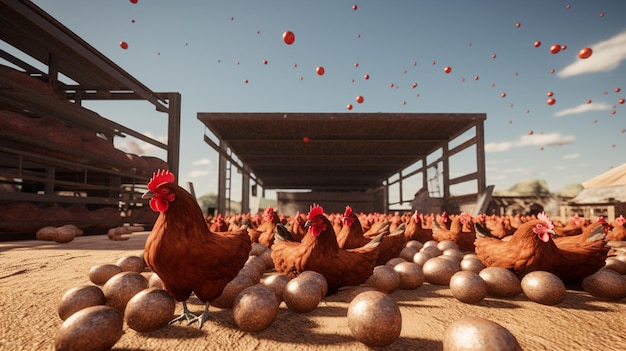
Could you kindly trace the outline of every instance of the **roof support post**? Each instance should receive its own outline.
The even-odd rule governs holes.
[[[219,152],[218,159],[218,185],[217,208],[217,213],[225,213],[226,205],[226,185],[227,159],[222,155],[227,153],[227,148],[224,143],[220,143],[220,148],[222,152]]]
[[[476,123],[476,127],[475,131],[476,135],[476,149],[477,171],[477,194],[481,194],[485,191],[486,187],[486,170],[485,161],[484,138],[484,122],[481,120]]]
[[[180,141],[181,108],[181,94],[176,92],[171,93],[167,93],[169,109],[168,110],[168,130],[167,153],[167,161],[171,172],[178,175],[179,169]]]
[[[242,187],[241,194],[242,192],[241,207],[241,213],[246,213],[250,212],[250,180],[249,171],[248,167],[244,165],[245,172],[242,172]]]

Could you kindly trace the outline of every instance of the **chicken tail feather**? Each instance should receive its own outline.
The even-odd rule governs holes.
[[[476,237],[479,238],[494,237],[486,227],[479,223],[475,223]],[[433,226],[435,223],[436,222],[433,222]]]
[[[363,246],[363,248],[374,248],[380,245],[381,242],[383,238],[384,234],[378,234],[377,236],[373,238],[370,242]]]
[[[280,223],[276,224],[274,231],[275,239],[275,240],[286,241],[292,241],[292,242],[296,241],[293,237],[289,231],[283,224]]]
[[[593,232],[588,236],[587,241],[590,242],[603,240],[606,238],[606,234],[603,226],[599,226],[595,228],[594,228]]]
[[[391,236],[396,235],[400,235],[404,234],[405,229],[406,225],[405,223],[401,223],[394,231],[389,234]]]

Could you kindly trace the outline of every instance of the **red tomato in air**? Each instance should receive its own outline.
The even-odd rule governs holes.
[[[358,7],[356,4],[352,6],[352,9],[356,11],[358,8]]]
[[[561,51],[563,51],[567,49],[567,45],[561,45]]]
[[[541,41],[535,41],[534,43],[534,47],[540,47],[541,45]]]
[[[622,98],[618,100],[619,105],[620,104],[624,104],[625,103],[625,99],[623,98]]]
[[[355,67],[358,67],[359,65],[358,61],[357,63],[356,61],[354,64]]]
[[[123,42],[119,42],[121,43],[119,44],[121,48],[125,50],[128,49],[128,45],[125,41],[121,41]]]
[[[295,40],[295,36],[293,32],[289,31],[285,31],[283,34],[283,41],[288,45],[289,45],[293,44]]]
[[[547,100],[547,103],[548,105],[552,105],[557,101],[553,98],[551,98]]]
[[[316,69],[317,74],[321,76],[324,75],[325,71],[324,67],[322,66],[318,66]]]
[[[364,77],[364,79],[368,80],[370,78],[369,74],[365,74]]]
[[[353,109],[353,105],[352,104],[348,104],[347,107],[348,110],[352,110]]]
[[[360,104],[361,102],[362,104],[364,100],[363,96],[357,96],[356,98],[356,102]]]
[[[553,92],[549,91],[551,92],[548,92],[547,95],[548,97],[552,97],[553,96]]]
[[[589,58],[592,54],[593,53],[592,49],[587,47],[588,48],[584,48],[579,51],[578,56],[581,59],[585,59]]]
[[[553,44],[550,48],[550,52],[553,54],[557,54],[561,49],[561,45],[557,44]]]
[[[447,74],[449,74],[452,70],[450,66],[446,66],[444,69],[444,72]]]
[[[617,93],[619,93],[621,90],[621,88],[618,87],[613,90]]]

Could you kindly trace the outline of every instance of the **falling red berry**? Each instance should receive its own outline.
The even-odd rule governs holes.
[[[127,42],[123,41],[121,42],[119,43],[121,44],[119,44],[121,48],[125,50],[128,49],[129,46],[128,46]]]
[[[552,105],[557,101],[553,98],[551,98],[547,100],[547,103],[548,105]]]
[[[316,69],[317,74],[321,76],[325,74],[325,70],[323,66],[318,66]]]
[[[449,74],[452,70],[450,66],[446,66],[444,69],[444,72],[447,74]]]
[[[534,131],[533,130],[529,130],[528,133],[528,135],[533,135],[534,133]]]
[[[557,44],[553,44],[550,48],[550,52],[553,54],[557,54],[561,49],[561,45]]]
[[[591,48],[584,48],[579,51],[578,56],[581,59],[585,59],[589,58],[592,54],[593,52]]]
[[[293,32],[289,31],[285,31],[283,34],[283,41],[288,45],[289,45],[293,44],[295,40],[295,36]]]
[[[534,43],[534,47],[540,47],[541,45],[541,41],[535,41]]]
[[[369,74],[365,74],[364,77],[365,80],[368,80],[370,78]]]
[[[617,93],[619,93],[621,90],[621,88],[618,87],[613,90]]]
[[[352,110],[353,109],[353,105],[352,104],[348,104],[347,107],[348,110]]]
[[[364,99],[363,96],[357,96],[356,98],[356,102],[360,104],[363,103]]]
[[[358,8],[358,7],[356,4],[352,6],[352,9],[356,11]]]
[[[553,92],[549,91],[547,94],[548,97],[552,97],[553,96]]]

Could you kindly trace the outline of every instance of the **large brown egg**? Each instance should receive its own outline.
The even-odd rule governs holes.
[[[418,288],[424,283],[425,277],[421,266],[411,262],[402,262],[393,267],[394,271],[398,274],[400,282],[398,288],[405,290],[413,290]]]
[[[546,305],[555,305],[563,301],[566,295],[566,289],[564,284],[560,278],[551,272],[541,271],[533,271],[524,276],[521,281],[521,287],[525,296],[532,301]]]
[[[349,304],[347,315],[349,329],[354,337],[359,341],[371,347],[384,347],[394,342],[400,335],[402,328],[402,317],[398,306],[394,299],[382,292],[376,291],[367,291],[359,294]]]
[[[449,284],[452,295],[457,299],[462,302],[470,304],[475,304],[483,301],[487,294],[487,286],[483,279],[476,273],[471,271],[460,271],[451,276]]]
[[[273,291],[263,284],[257,284],[243,290],[234,300],[233,309],[233,314],[236,324],[243,330],[249,332],[258,332],[266,329],[275,321],[278,314],[279,306],[280,302]]]
[[[259,256],[265,263],[265,270],[269,270],[274,268],[274,264],[273,260],[271,256],[272,251],[268,249],[268,250],[263,253]]]
[[[459,250],[459,248],[457,244],[453,241],[449,240],[443,240],[436,245],[438,249],[442,252],[443,252],[449,249],[454,249]]]
[[[399,263],[408,261],[404,259],[399,257],[395,257],[397,258],[393,258],[386,262],[385,265],[393,268],[393,267]]]
[[[106,305],[116,308],[123,313],[128,302],[135,294],[147,288],[148,288],[148,283],[146,278],[138,272],[121,272],[112,277],[103,285],[102,290],[107,300]]]
[[[626,275],[626,260],[621,259],[617,257],[607,257],[605,261],[606,262],[604,268],[610,269],[613,270],[622,275]]]
[[[61,227],[56,228],[55,235],[53,240],[59,243],[66,243],[70,242],[77,236],[81,236],[83,231],[72,225],[66,225]]]
[[[443,350],[452,351],[521,351],[522,349],[514,335],[510,331],[499,324],[484,318],[476,317],[468,317],[456,321],[450,324],[444,333],[443,340]]]
[[[252,265],[244,265],[238,273],[238,275],[244,275],[248,276],[253,283],[254,284],[258,283],[263,273],[262,273],[257,269],[259,268]]]
[[[582,282],[582,286],[584,290],[593,296],[605,301],[614,301],[622,299],[626,296],[626,277],[610,269],[602,268],[595,273],[584,278]]]
[[[249,265],[255,268],[259,273],[259,278],[266,270],[266,263],[264,259],[260,256],[249,256],[248,260],[246,261],[245,265]]]
[[[253,281],[249,275],[245,274],[238,274],[234,279],[227,283],[219,297],[211,301],[210,300],[210,305],[221,308],[232,308],[234,301],[238,294],[246,288],[251,286],[257,283],[257,281]]]
[[[60,351],[83,350],[107,350],[112,348],[122,336],[123,332],[123,316],[117,309],[107,306],[92,306],[83,309],[73,314],[63,322],[61,326],[57,331],[54,343],[55,350]]]
[[[478,273],[485,268],[486,268],[484,264],[476,257],[472,258],[465,257],[460,261],[460,266],[461,270],[466,271],[471,271],[475,273]]]
[[[432,284],[439,285],[448,286],[451,278],[454,274],[460,270],[458,262],[450,260],[445,258],[439,257],[435,257],[430,259],[424,263],[423,268],[424,276],[426,281]]]
[[[507,269],[499,267],[487,267],[479,272],[480,277],[484,280],[487,285],[487,294],[496,297],[502,297],[511,298],[517,296],[522,292],[520,280],[518,278],[514,273]]]
[[[106,283],[110,278],[119,273],[123,271],[119,266],[112,264],[103,264],[91,267],[89,271],[89,278],[91,282],[97,285],[102,285]]]
[[[416,249],[418,252],[423,247],[423,243],[420,242],[416,240],[409,240],[405,245],[405,247],[410,247]]]
[[[424,243],[423,244],[423,248],[431,246],[437,247],[439,243],[440,242],[438,242],[434,240],[429,240]]]
[[[120,267],[123,271],[127,271],[140,273],[144,271],[145,265],[144,258],[137,256],[127,256],[119,259],[115,264]]]
[[[153,288],[164,289],[164,287],[162,279],[155,273],[153,273],[148,280],[148,286],[149,288]]]
[[[400,252],[398,256],[398,257],[402,258],[407,261],[412,261],[414,255],[419,251],[415,249],[410,247],[404,247]]]
[[[277,298],[279,302],[283,300],[283,293],[287,284],[291,279],[291,278],[286,275],[279,273],[274,273],[269,275],[263,279],[262,284],[263,284],[273,291]]]
[[[250,251],[249,255],[254,256],[259,256],[263,254],[265,252],[270,250],[269,248],[259,243],[253,243],[251,247],[251,251]]]
[[[425,262],[434,257],[436,257],[432,255],[432,253],[421,251],[414,255],[412,262],[421,266],[423,266]]]
[[[453,258],[458,263],[460,263],[464,256],[462,252],[458,249],[452,248],[448,248],[450,249],[445,249],[440,257],[447,258]]]
[[[436,257],[441,255],[442,253],[442,251],[437,248],[438,247],[433,245],[427,246],[426,245],[418,252],[423,252],[427,253],[432,257]]]
[[[283,293],[283,299],[289,310],[298,313],[305,313],[313,311],[318,306],[322,299],[322,292],[319,284],[313,280],[309,279],[303,279],[299,276],[288,282]]]
[[[397,264],[394,268],[385,265],[381,265],[375,267],[372,274],[365,283],[379,291],[389,294],[393,292],[400,287],[400,278],[399,274],[395,271],[395,267],[397,267]]]
[[[101,305],[105,305],[106,299],[102,291],[99,287],[91,285],[86,286],[74,287],[65,292],[60,301],[57,309],[59,316],[62,320],[65,320],[76,312],[87,307]]]
[[[315,271],[309,270],[300,273],[299,278],[301,279],[305,279],[310,280],[316,283],[320,288],[322,295],[321,297],[323,298],[327,295],[328,291],[328,285],[325,277],[320,273]]]
[[[176,304],[173,298],[164,290],[156,288],[148,288],[134,295],[128,302],[125,310],[124,317],[126,323],[130,328],[140,332],[148,332],[163,328],[172,320]]]
[[[36,239],[38,240],[53,241],[56,235],[56,227],[51,226],[47,226],[38,230],[36,234]]]

